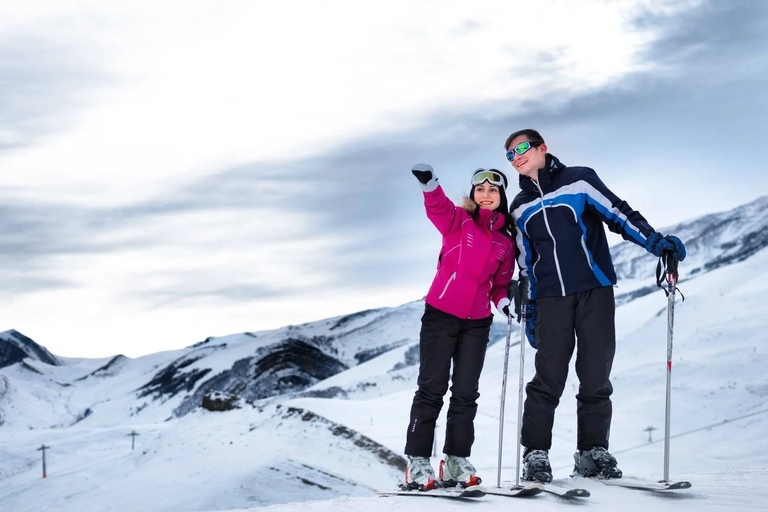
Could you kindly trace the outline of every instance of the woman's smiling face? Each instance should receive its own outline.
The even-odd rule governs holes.
[[[501,199],[499,187],[495,185],[493,185],[486,181],[474,187],[474,197],[472,198],[478,206],[482,209],[494,210],[499,207],[501,203]]]

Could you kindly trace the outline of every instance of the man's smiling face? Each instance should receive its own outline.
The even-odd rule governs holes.
[[[511,161],[511,164],[519,174],[529,177],[535,180],[538,180],[538,170],[546,166],[546,157],[547,149],[546,144],[535,145],[532,143],[531,147],[522,154],[515,153],[514,157]],[[530,142],[528,137],[524,135],[520,135],[512,140],[507,149],[509,151],[511,151],[520,144],[526,142]]]

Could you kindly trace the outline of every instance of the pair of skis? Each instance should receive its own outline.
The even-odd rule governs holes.
[[[692,487],[691,483],[687,481],[667,482],[646,482],[642,480],[627,478],[617,479],[599,480],[602,484],[609,486],[620,487],[630,489],[657,492],[673,491],[677,490],[688,489]]]
[[[438,488],[426,490],[401,490],[377,492],[376,494],[383,496],[419,496],[441,498],[454,498],[458,499],[469,498],[479,498],[485,496],[488,492],[486,488],[480,485],[475,485],[464,488],[459,487],[445,488]]]
[[[488,488],[478,485],[467,487],[440,488],[423,491],[417,490],[380,492],[376,493],[383,496],[423,496],[439,498],[460,499],[474,499],[489,495],[503,496],[519,498],[527,498],[542,494],[550,494],[566,500],[577,500],[587,498],[591,495],[588,490],[580,488],[562,488],[555,486],[548,486],[538,483],[533,483],[523,486],[514,486],[510,488]],[[620,487],[628,489],[661,493],[691,488],[691,482],[681,481],[669,483],[665,482],[650,482],[629,478],[618,479],[595,480],[607,486]]]
[[[538,483],[532,483],[525,486],[514,486],[508,489],[504,488],[499,488],[489,489],[488,494],[513,497],[520,497],[522,498],[544,493],[553,495],[563,499],[586,498],[590,496],[590,492],[585,489],[575,488],[567,488],[567,489],[548,486]]]
[[[548,492],[565,498],[590,496],[587,490],[579,489],[571,489],[564,491],[550,489],[539,483],[532,483],[527,486],[507,488],[487,488],[480,485],[476,485],[467,487],[440,488],[422,491],[418,490],[379,492],[377,494],[385,496],[426,496],[440,498],[452,498],[456,499],[471,498],[480,498],[486,495],[493,495],[522,498],[534,496],[544,492]]]

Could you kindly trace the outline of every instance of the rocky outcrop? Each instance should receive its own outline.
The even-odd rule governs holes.
[[[61,366],[62,364],[57,358],[46,349],[24,335],[15,330],[11,330],[0,333],[0,368],[13,365],[28,358],[53,366]]]
[[[307,340],[296,338],[289,338],[278,343],[259,349],[254,356],[237,360],[231,368],[217,374],[200,384],[193,394],[185,398],[181,404],[175,409],[174,414],[180,416],[190,412],[202,404],[204,397],[211,392],[219,392],[253,401],[268,397],[301,391],[348,368],[345,364],[324,352]]]

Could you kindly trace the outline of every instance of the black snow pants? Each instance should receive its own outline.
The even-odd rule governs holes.
[[[418,389],[415,394],[411,410],[405,450],[405,454],[415,456],[431,456],[436,422],[443,404],[443,398],[448,389],[449,379],[452,382],[443,453],[463,457],[469,457],[474,440],[474,419],[476,415],[479,383],[479,379],[483,365],[493,317],[475,320],[462,319],[426,305],[420,333],[420,364],[418,380]],[[453,371],[451,377],[451,363],[453,363]]]
[[[522,426],[522,445],[531,449],[550,450],[555,411],[564,390],[570,361],[577,344],[577,354],[575,368],[580,383],[577,397],[577,450],[588,450],[599,445],[607,449],[612,413],[612,404],[610,399],[613,389],[609,379],[615,352],[615,306],[613,288],[608,286],[561,297],[543,298],[537,299],[538,316],[535,335],[538,348],[535,358],[536,374],[527,386]]]

